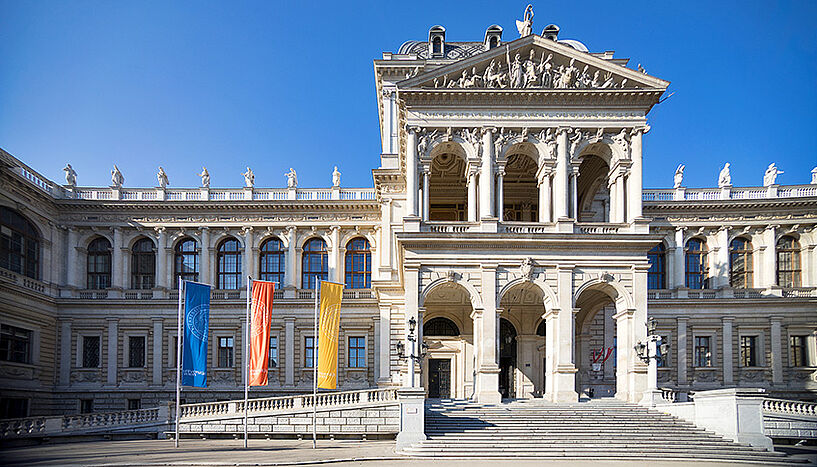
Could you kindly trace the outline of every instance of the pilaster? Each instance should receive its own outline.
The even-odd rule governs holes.
[[[295,333],[294,329],[295,319],[294,317],[284,317],[285,327],[285,387],[289,388],[294,387],[294,367],[295,345]]]
[[[722,317],[722,332],[723,340],[722,344],[723,354],[723,381],[724,385],[729,386],[734,384],[733,355],[733,325],[735,318],[730,316]]]
[[[495,128],[489,127],[483,128],[481,169],[480,178],[480,218],[488,218],[495,217],[494,208],[494,185],[493,162],[495,157],[493,139]]]
[[[112,386],[116,386],[117,382],[118,358],[118,318],[110,317],[106,319],[108,332],[107,343],[107,373],[106,384]]]

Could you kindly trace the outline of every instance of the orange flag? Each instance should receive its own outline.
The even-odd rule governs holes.
[[[318,388],[327,389],[337,389],[337,369],[340,308],[343,288],[343,284],[321,281],[320,310],[318,352]]]
[[[270,334],[274,288],[274,283],[265,281],[253,281],[252,286],[251,326],[250,331],[249,386],[264,386],[268,384],[268,369]]]

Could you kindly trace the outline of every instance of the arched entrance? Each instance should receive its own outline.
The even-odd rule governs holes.
[[[500,339],[499,348],[499,365],[500,369],[499,382],[499,388],[502,398],[516,398],[516,388],[515,379],[517,364],[517,332],[512,323],[506,319],[500,318],[500,324],[499,335]]]
[[[576,391],[580,397],[592,398],[611,397],[616,395],[617,345],[616,307],[612,298],[605,292],[597,289],[587,289],[576,299],[576,307],[580,310],[576,315],[574,347],[575,345],[575,361],[578,372],[576,376]]]
[[[467,189],[465,152],[459,144],[452,142],[446,142],[438,145],[432,151],[432,159],[430,163],[429,186],[422,189],[428,190],[429,204],[429,221],[466,221],[468,198]]]
[[[516,349],[514,370],[509,376],[512,380],[507,385],[515,398],[531,398],[545,393],[544,376],[545,343],[544,334],[537,336],[537,326],[545,321],[541,320],[545,313],[544,292],[538,285],[530,281],[519,281],[502,292],[499,305],[501,313],[515,333]],[[503,353],[500,348],[500,358],[499,364],[502,371],[502,360]],[[504,344],[504,339],[500,337],[500,347]],[[502,384],[504,374],[500,374],[500,384]],[[505,355],[509,356],[510,350],[506,349]],[[544,332],[544,323],[541,328]]]

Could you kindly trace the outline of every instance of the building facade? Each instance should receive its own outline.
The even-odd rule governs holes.
[[[637,403],[649,385],[646,366],[634,349],[647,338],[647,317],[655,317],[658,333],[668,345],[658,368],[658,386],[684,392],[726,387],[762,387],[785,398],[817,399],[817,184],[794,186],[732,187],[727,167],[716,189],[684,189],[681,166],[674,189],[642,190],[642,161],[648,114],[670,83],[633,69],[611,52],[592,53],[578,41],[558,39],[559,28],[551,25],[540,36],[522,28],[520,38],[505,42],[500,26],[489,26],[482,42],[446,42],[444,27],[431,27],[427,41],[410,41],[374,62],[382,140],[381,166],[373,170],[374,188],[344,189],[335,173],[330,189],[303,189],[292,172],[287,188],[258,188],[249,168],[242,188],[211,188],[206,170],[199,188],[167,188],[160,171],[158,188],[126,188],[117,168],[110,187],[81,187],[69,165],[65,186],[46,179],[19,159],[0,150],[0,327],[0,414],[4,417],[128,409],[158,405],[173,398],[179,279],[212,283],[208,389],[184,389],[186,402],[239,398],[243,390],[243,356],[247,276],[278,282],[273,314],[270,384],[251,391],[257,396],[306,392],[312,389],[314,285],[317,279],[346,283],[340,325],[339,390],[420,384],[431,398],[469,398],[484,402],[536,396],[559,402],[609,395]],[[423,359],[416,367],[400,352],[411,353],[416,337]]]

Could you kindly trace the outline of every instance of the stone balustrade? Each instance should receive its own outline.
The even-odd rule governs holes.
[[[764,430],[767,436],[774,438],[785,438],[797,440],[817,439],[817,403],[788,400],[765,398],[762,405]]]
[[[327,189],[249,188],[212,189],[204,188],[113,188],[79,187],[72,190],[65,190],[65,195],[60,197],[102,201],[115,200],[144,202],[211,201],[328,201],[332,200],[355,201],[370,201],[376,199],[375,189],[369,188],[331,188]]]
[[[739,288],[703,289],[652,289],[647,292],[648,300],[655,300],[682,299],[684,298],[697,299],[756,299],[779,298],[783,297],[790,298],[808,298],[817,297],[817,287],[807,287],[787,288],[772,287],[764,289],[756,288]]]
[[[642,200],[646,202],[689,201],[772,199],[810,197],[817,196],[817,185],[773,185],[766,187],[736,187],[714,188],[688,188],[666,189],[645,189],[642,193]]]
[[[817,403],[798,401],[766,398],[763,402],[763,412],[769,414],[776,414],[799,415],[817,417]]]
[[[0,439],[26,437],[85,434],[126,430],[148,429],[158,426],[163,426],[169,422],[169,407],[157,407],[144,409],[104,413],[96,413],[50,417],[34,417],[4,420],[0,420]]]

